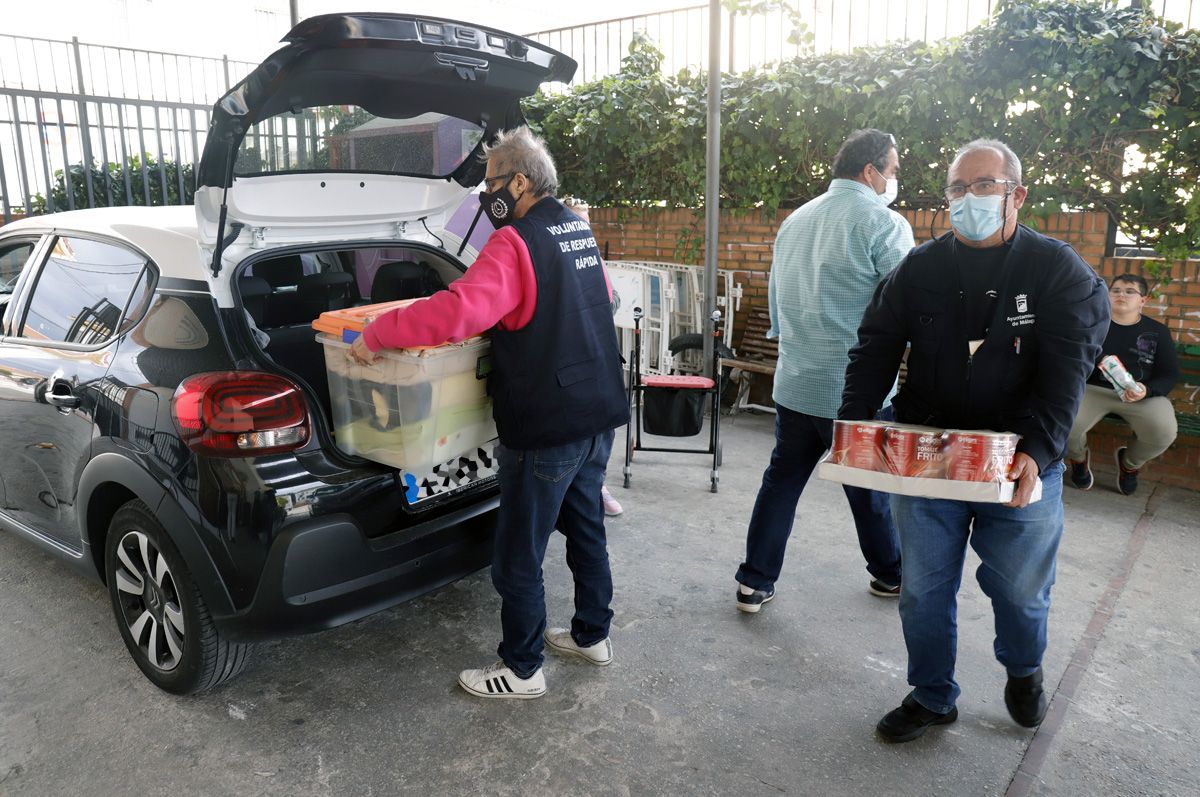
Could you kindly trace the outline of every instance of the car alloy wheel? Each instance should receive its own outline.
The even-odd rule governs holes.
[[[226,639],[216,625],[184,559],[166,530],[144,502],[134,499],[118,509],[110,521],[105,542],[105,577],[113,609],[122,637],[137,666],[150,681],[166,691],[177,694],[192,694],[208,690],[240,673],[249,659],[251,645]]]
[[[142,531],[132,530],[124,533],[116,547],[118,562],[114,575],[124,621],[131,637],[151,665],[167,673],[176,668],[182,659],[186,636],[186,626],[176,581],[163,554]]]

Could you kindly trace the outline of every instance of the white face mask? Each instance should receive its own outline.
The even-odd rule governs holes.
[[[885,190],[882,194],[878,194],[879,201],[886,206],[892,204],[898,196],[898,179],[894,177],[887,178]]]
[[[1002,228],[1005,219],[1004,204],[1006,196],[998,195],[979,197],[968,192],[963,198],[954,200],[949,203],[951,224],[957,232],[969,240],[978,242],[989,238]]]

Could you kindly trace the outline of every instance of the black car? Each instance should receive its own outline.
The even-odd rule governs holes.
[[[334,627],[435,589],[487,565],[498,499],[489,443],[434,467],[397,468],[372,462],[339,449],[323,348],[310,324],[325,311],[428,295],[462,275],[485,238],[474,191],[483,178],[480,148],[498,132],[523,123],[519,102],[548,80],[569,80],[576,66],[569,58],[523,38],[470,24],[390,14],[316,16],[295,27],[282,48],[214,105],[193,207],[87,209],[26,219],[0,228],[0,300],[5,301],[0,364],[0,524],[105,581],[120,631],[135,661],[150,680],[170,692],[191,693],[217,685],[243,669],[253,639]]]

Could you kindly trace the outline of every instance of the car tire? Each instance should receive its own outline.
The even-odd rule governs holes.
[[[105,542],[105,574],[115,619],[131,656],[148,679],[163,690],[177,694],[196,694],[212,688],[242,672],[249,658],[251,645],[227,641],[221,636],[182,556],[148,506],[138,499],[124,504],[113,516]]]

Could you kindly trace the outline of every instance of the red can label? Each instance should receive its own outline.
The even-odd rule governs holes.
[[[867,470],[888,472],[884,451],[885,441],[888,423],[875,421],[834,421],[833,443],[831,450],[830,463]]]
[[[886,440],[886,456],[890,471],[899,476],[931,478],[945,478],[946,470],[944,447],[944,434],[938,429],[894,427],[888,428]]]
[[[945,452],[947,473],[946,478],[953,480],[988,482],[1006,480],[1014,457],[1019,436],[1013,433],[969,432],[950,431],[946,433]]]

